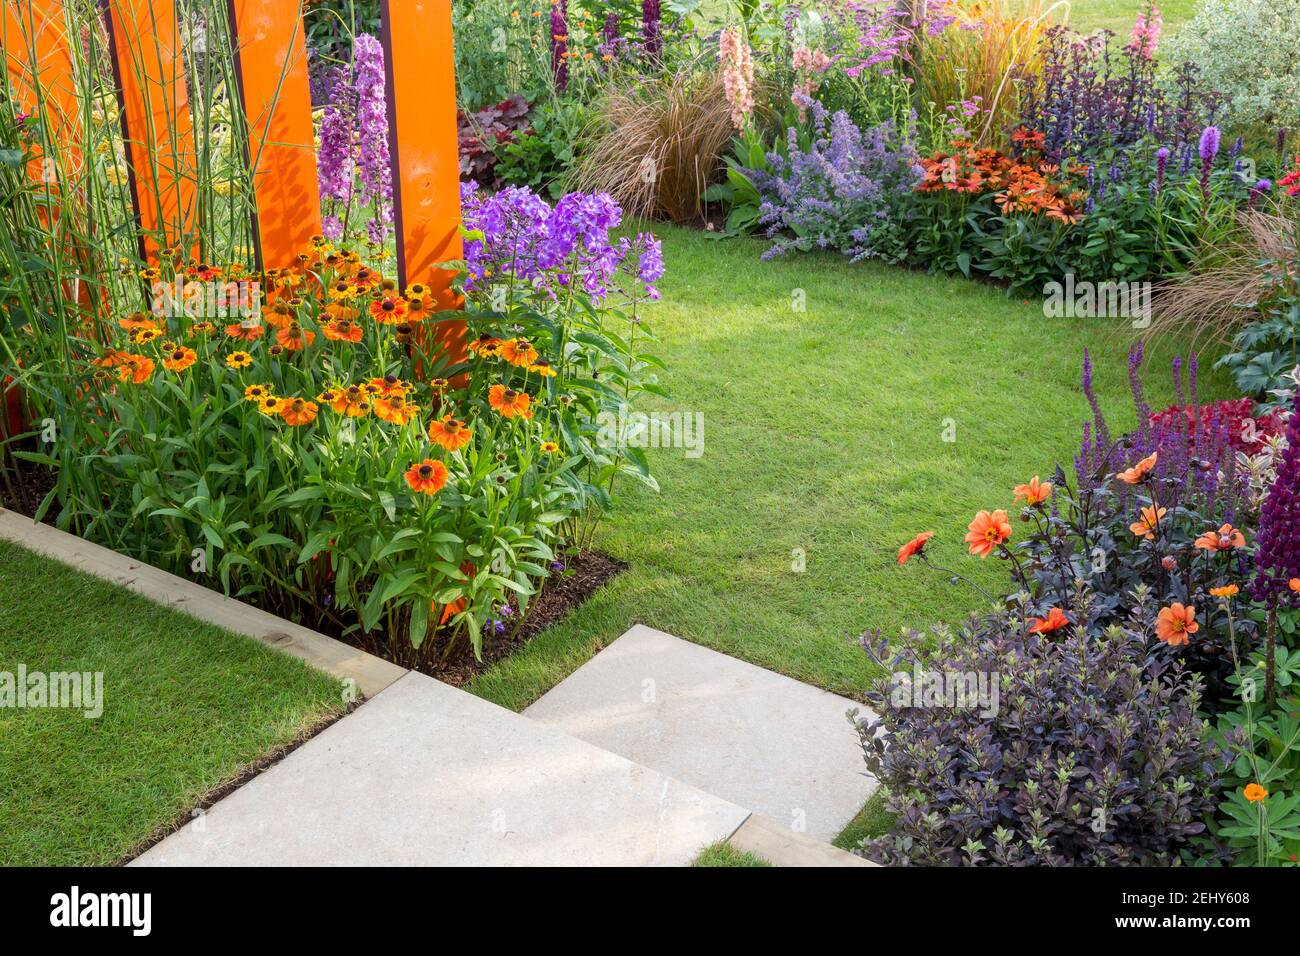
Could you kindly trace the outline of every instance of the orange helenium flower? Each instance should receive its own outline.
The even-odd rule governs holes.
[[[449,414],[438,420],[431,422],[428,427],[428,434],[431,441],[450,451],[455,451],[465,446],[471,440],[472,432],[463,422],[454,418]]]
[[[360,386],[352,385],[345,388],[332,392],[333,396],[331,406],[335,412],[352,417],[363,417],[368,414],[371,408],[370,396]]]
[[[996,548],[1011,537],[1012,529],[1005,511],[999,509],[990,514],[988,511],[980,511],[975,518],[968,526],[968,532],[964,539],[970,546],[970,553],[986,559]]]
[[[280,413],[285,422],[292,426],[297,426],[309,424],[317,417],[318,405],[314,402],[301,398],[294,398],[283,404]]]
[[[1156,625],[1156,634],[1158,639],[1172,646],[1189,644],[1189,636],[1198,632],[1199,626],[1195,619],[1195,608],[1177,602],[1163,609],[1159,613]]]
[[[490,387],[489,392],[489,405],[506,418],[513,418],[519,416],[528,417],[531,398],[526,392],[519,392],[508,388],[502,384],[497,384]]]
[[[241,323],[235,323],[225,326],[225,334],[232,338],[250,341],[254,341],[260,338],[264,334],[265,326],[260,323],[245,325]]]
[[[171,371],[178,372],[186,370],[196,361],[196,354],[194,350],[186,347],[180,347],[168,353],[164,361],[164,367]]]
[[[898,565],[904,565],[914,556],[922,553],[926,544],[934,536],[933,532],[927,531],[919,534],[899,549],[898,554]]]
[[[1213,551],[1226,551],[1246,546],[1244,535],[1230,524],[1224,524],[1217,532],[1213,531],[1206,532],[1196,539],[1195,548]]]
[[[404,395],[392,395],[376,398],[373,405],[375,415],[382,420],[399,425],[404,425],[415,417],[419,411],[419,407],[406,401]]]
[[[276,336],[277,341],[286,349],[293,351],[301,351],[315,340],[315,333],[304,329],[296,322],[291,322],[289,325],[277,331]]]
[[[440,491],[446,484],[448,477],[448,470],[442,462],[429,459],[423,461],[410,467],[404,474],[405,479],[410,487],[418,493],[432,495]]]
[[[1069,625],[1069,620],[1063,611],[1059,608],[1052,608],[1046,618],[1034,618],[1035,623],[1029,628],[1030,633],[1044,634],[1049,633]]]
[[[363,334],[363,329],[349,318],[334,318],[322,325],[322,332],[326,339],[354,343],[361,341]]]
[[[1154,453],[1130,468],[1115,475],[1117,479],[1129,485],[1135,485],[1142,481],[1151,471],[1157,462],[1158,453]]]
[[[371,316],[382,324],[399,324],[407,314],[408,306],[404,299],[393,297],[386,297],[372,302],[369,308]]]
[[[131,354],[127,354],[122,359],[117,368],[119,379],[123,382],[130,382],[136,384],[141,384],[152,376],[155,368],[154,362],[149,357]]]
[[[1160,520],[1166,515],[1167,509],[1162,507],[1146,506],[1141,509],[1140,520],[1131,524],[1130,529],[1133,534],[1148,540],[1153,539],[1155,532],[1158,528]]]
[[[515,366],[525,367],[535,363],[539,357],[539,353],[527,340],[519,339],[510,339],[500,344],[500,355]]]

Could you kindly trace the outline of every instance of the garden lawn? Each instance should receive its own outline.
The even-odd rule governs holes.
[[[154,830],[194,807],[205,793],[235,777],[240,768],[319,725],[344,707],[339,683],[327,675],[243,636],[233,635],[0,540],[0,671],[81,671],[103,671],[103,715],[89,720],[78,709],[0,709],[0,865],[112,865]]]
[[[1081,349],[1091,346],[1101,400],[1117,429],[1136,422],[1126,381],[1130,326],[1122,320],[1045,319],[1040,303],[1008,299],[1000,288],[818,253],[761,263],[762,240],[713,240],[703,233],[659,226],[669,270],[648,318],[670,372],[663,380],[674,400],[667,408],[705,415],[704,455],[692,460],[680,449],[652,449],[648,455],[663,489],[658,495],[624,482],[597,546],[627,561],[631,567],[563,621],[476,679],[470,689],[509,708],[522,709],[637,621],[839,693],[861,696],[869,667],[856,636],[873,627],[892,637],[903,627],[958,621],[981,604],[979,596],[918,564],[896,565],[897,548],[919,531],[934,530],[933,556],[998,592],[1012,590],[1005,564],[968,557],[962,538],[976,510],[1012,507],[1012,486],[1071,462],[1088,409],[1079,385]],[[1157,350],[1146,377],[1154,407],[1173,403],[1168,350]],[[1226,397],[1221,380],[1204,373],[1203,398]],[[807,311],[791,308],[801,294]]]
[[[1073,0],[1069,4],[1069,26],[1081,32],[1088,33],[1100,29],[1110,29],[1122,42],[1127,42],[1136,16],[1145,6],[1138,0]],[[1162,40],[1171,38],[1184,24],[1192,19],[1199,7],[1201,0],[1157,0],[1156,4],[1161,13],[1162,23]]]

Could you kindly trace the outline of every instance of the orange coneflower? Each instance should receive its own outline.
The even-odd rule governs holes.
[[[1269,794],[1266,788],[1259,784],[1252,782],[1243,789],[1243,795],[1248,802],[1261,802],[1267,798]]]
[[[362,266],[357,268],[350,281],[355,289],[366,290],[377,288],[382,284],[383,278],[381,273]]]
[[[236,369],[247,367],[253,362],[253,356],[249,353],[245,351],[236,351],[229,354],[225,357],[225,363],[230,367]]]
[[[403,425],[412,420],[419,413],[419,407],[406,401],[404,395],[397,394],[375,399],[373,406],[376,417],[394,424]]]
[[[531,398],[526,392],[517,391],[508,388],[502,384],[497,384],[490,387],[489,392],[489,405],[504,417],[511,418],[518,416],[528,417]]]
[[[904,565],[913,557],[923,553],[926,545],[934,536],[934,532],[927,531],[919,534],[900,548],[898,552],[898,565]]]
[[[986,559],[996,548],[1011,537],[1012,529],[1004,510],[999,509],[991,513],[987,511],[980,511],[968,526],[968,532],[964,539],[970,546],[970,553]]]
[[[139,345],[151,342],[161,337],[162,333],[158,328],[141,327],[130,330],[128,334],[128,339],[131,343]]]
[[[529,372],[537,374],[542,377],[554,377],[558,374],[546,359],[539,359],[536,363],[528,367]]]
[[[278,329],[286,328],[293,320],[293,311],[284,302],[277,302],[272,305],[263,309],[262,315],[266,323]]]
[[[315,333],[304,329],[295,321],[291,321],[289,325],[277,331],[276,336],[277,342],[286,349],[293,351],[301,351],[315,340]]]
[[[293,398],[284,403],[280,410],[281,416],[288,425],[295,426],[309,424],[317,417],[318,405],[314,402],[301,398]]]
[[[406,317],[406,321],[412,321],[417,322],[421,321],[432,312],[430,299],[423,297],[419,297],[411,298],[409,297],[400,301],[404,301],[407,308]]]
[[[363,336],[363,328],[347,318],[335,318],[326,322],[322,327],[322,332],[326,339],[354,343],[360,342]]]
[[[441,461],[426,459],[421,462],[410,467],[404,474],[405,479],[410,487],[416,492],[422,494],[436,494],[446,485],[448,478],[448,469]]]
[[[195,351],[187,347],[179,347],[168,353],[164,360],[164,367],[174,372],[181,372],[193,365],[197,357]]]
[[[191,334],[207,335],[215,332],[215,326],[212,322],[206,321],[198,321],[191,324],[190,329]]]
[[[1029,627],[1029,633],[1044,634],[1049,633],[1070,625],[1070,620],[1060,608],[1052,608],[1046,618],[1037,618],[1033,619],[1035,623]]]
[[[1035,506],[1043,502],[1052,494],[1053,488],[1050,483],[1040,482],[1039,476],[1035,476],[1029,483],[1018,485],[1014,488],[1015,502],[1023,500],[1027,506]]]
[[[1207,531],[1195,540],[1195,548],[1211,551],[1227,551],[1246,546],[1245,538],[1242,532],[1236,529],[1230,524],[1225,524],[1217,531]]]
[[[440,391],[447,389],[450,383],[448,379],[444,378],[434,378],[430,380],[429,384],[432,389]]]
[[[225,326],[225,333],[228,337],[248,341],[254,341],[261,338],[266,328],[260,322],[245,324],[240,322]]]
[[[1162,609],[1159,613],[1156,625],[1156,634],[1158,639],[1172,646],[1189,644],[1189,636],[1198,632],[1199,626],[1195,619],[1195,607],[1175,603],[1170,606]]]
[[[1131,468],[1117,474],[1116,478],[1120,481],[1130,485],[1135,485],[1142,481],[1151,471],[1157,462],[1158,453],[1154,453],[1139,462]]]
[[[1160,522],[1167,513],[1167,508],[1153,506],[1142,507],[1140,514],[1140,520],[1131,524],[1130,529],[1133,534],[1147,540],[1153,539]]]
[[[534,364],[539,357],[539,353],[526,339],[510,339],[500,344],[500,355],[513,365],[524,367]]]
[[[370,304],[369,311],[372,317],[381,324],[394,325],[401,323],[407,314],[409,308],[405,300],[391,296],[377,299]]]
[[[472,430],[462,421],[454,418],[449,414],[438,420],[430,422],[428,429],[428,435],[431,441],[450,451],[455,451],[467,445],[472,437]]]
[[[372,377],[364,386],[374,394],[388,397],[409,395],[412,390],[411,384],[391,374],[381,377]]]

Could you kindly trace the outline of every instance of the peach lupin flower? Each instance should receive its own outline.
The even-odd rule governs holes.
[[[1039,476],[1035,476],[1029,483],[1016,486],[1014,492],[1016,502],[1024,500],[1025,504],[1032,507],[1042,503],[1052,494],[1053,487],[1050,483],[1040,482]]]
[[[1146,478],[1155,466],[1158,459],[1158,453],[1154,453],[1139,462],[1134,466],[1117,474],[1116,478],[1120,481],[1130,485],[1136,485]]]
[[[1243,533],[1235,528],[1230,524],[1225,524],[1216,531],[1207,531],[1195,540],[1195,548],[1211,551],[1226,551],[1245,546],[1245,539]]]
[[[970,553],[985,559],[1000,545],[1012,537],[1012,529],[1005,511],[999,509],[993,512],[980,511],[968,526],[968,531],[964,539],[970,546]]]
[[[1130,530],[1134,535],[1149,540],[1153,539],[1160,522],[1167,513],[1167,508],[1153,506],[1142,507],[1140,514],[1140,520],[1130,525]]]
[[[934,532],[927,531],[919,534],[900,548],[898,552],[898,565],[904,565],[915,555],[922,554],[927,543],[934,536]]]
[[[1156,634],[1158,639],[1172,646],[1189,644],[1189,637],[1199,631],[1199,625],[1195,619],[1196,614],[1195,607],[1175,603],[1160,610],[1156,624]]]

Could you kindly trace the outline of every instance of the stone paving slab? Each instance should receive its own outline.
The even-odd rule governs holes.
[[[730,836],[746,819],[749,811],[416,672],[408,674],[135,860],[132,865],[239,865],[244,866],[365,865],[687,865],[704,846]]]
[[[620,637],[523,712],[527,717],[725,799],[823,842],[830,842],[859,811],[877,784],[866,773],[857,736],[845,714],[850,708],[868,709],[853,701],[639,624]]]

